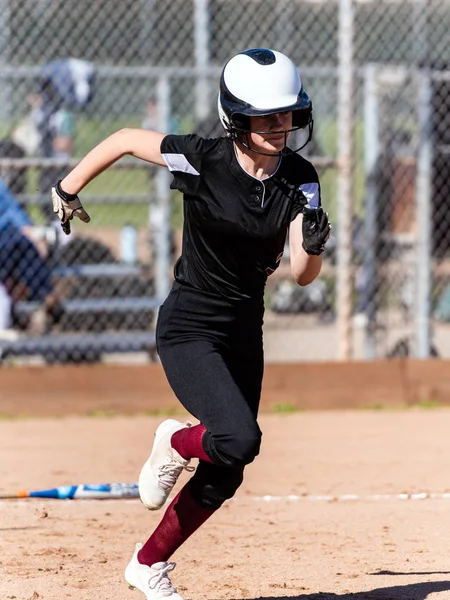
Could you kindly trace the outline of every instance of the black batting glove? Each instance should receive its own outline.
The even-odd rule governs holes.
[[[330,235],[331,225],[328,219],[328,213],[324,212],[322,207],[314,208],[307,204],[303,207],[303,220],[302,227],[303,239],[302,246],[306,253],[310,255],[319,255],[324,251],[326,243]]]
[[[66,235],[69,235],[71,231],[70,225],[70,221],[75,216],[84,222],[88,223],[90,221],[90,217],[84,209],[77,194],[69,194],[62,189],[59,181],[52,189],[52,198],[53,210],[58,216],[61,221],[61,225],[63,230]]]

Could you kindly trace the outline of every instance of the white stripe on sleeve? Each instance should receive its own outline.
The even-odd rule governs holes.
[[[163,153],[162,157],[170,171],[174,171],[181,172],[194,175],[199,176],[200,174],[189,162],[183,154],[169,153]]]

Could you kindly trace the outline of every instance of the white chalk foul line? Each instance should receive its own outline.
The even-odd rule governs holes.
[[[379,501],[402,500],[448,499],[450,499],[450,493],[421,492],[421,493],[376,494],[342,494],[338,495],[318,494],[291,495],[277,496],[268,495],[260,496],[251,496],[250,499],[261,502],[283,502],[301,501],[324,502],[338,502],[361,501]]]
[[[450,492],[421,492],[419,493],[374,494],[341,494],[337,495],[325,494],[279,495],[247,496],[238,496],[231,499],[231,502],[235,502],[242,503],[248,501],[252,501],[264,503],[297,502],[327,502],[331,503],[336,502],[363,502],[420,500],[450,500]],[[92,499],[88,498],[72,500],[63,500],[63,503],[76,505],[81,502],[86,501],[90,503],[95,502],[111,502],[116,501],[130,503],[141,503],[138,498],[129,498],[97,499]],[[14,503],[26,505],[30,502],[36,504],[40,501],[47,504],[49,500],[55,501],[55,499],[37,498],[23,498],[14,500],[0,500],[0,506]],[[62,500],[56,500],[58,503]]]

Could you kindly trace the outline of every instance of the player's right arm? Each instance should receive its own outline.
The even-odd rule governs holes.
[[[56,183],[52,190],[52,197],[53,209],[61,221],[62,227],[66,235],[70,234],[70,220],[75,216],[88,223],[90,218],[84,209],[78,195],[87,184],[122,157],[128,155],[135,157],[160,166],[167,166],[162,157],[160,147],[165,134],[153,131],[127,128],[118,131],[107,138],[94,147],[62,181]]]
[[[80,162],[61,182],[62,189],[69,194],[78,194],[88,183],[114,163],[125,155],[130,155],[156,165],[167,166],[161,155],[160,147],[161,141],[166,135],[158,132],[146,130],[125,128],[116,132],[101,142],[88,153]]]

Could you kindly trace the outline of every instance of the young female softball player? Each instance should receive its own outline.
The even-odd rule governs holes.
[[[169,168],[174,177],[171,186],[184,194],[184,221],[182,253],[175,266],[173,287],[159,311],[156,335],[158,352],[169,383],[185,409],[201,422],[195,426],[168,419],[157,428],[152,451],[138,478],[141,502],[152,511],[162,508],[183,469],[194,472],[190,459],[200,459],[194,474],[169,505],[158,527],[144,545],[138,544],[124,575],[129,585],[142,591],[148,600],[181,599],[167,576],[176,564],[167,560],[225,501],[233,496],[242,482],[244,469],[259,454],[261,434],[257,419],[263,373],[263,351],[262,330],[264,307],[263,296],[267,277],[278,267],[289,231],[291,273],[299,286],[311,283],[321,271],[321,255],[330,232],[328,217],[321,207],[318,176],[311,163],[286,146],[291,134],[302,129],[308,142],[312,131],[312,106],[295,65],[286,55],[261,47],[239,53],[226,64],[221,75],[218,111],[227,137],[206,140],[196,135],[168,135],[146,130],[121,129],[99,144],[52,190],[53,206],[66,233],[70,233],[70,220],[75,216],[86,222],[90,221],[77,195],[92,179],[126,154]]]

